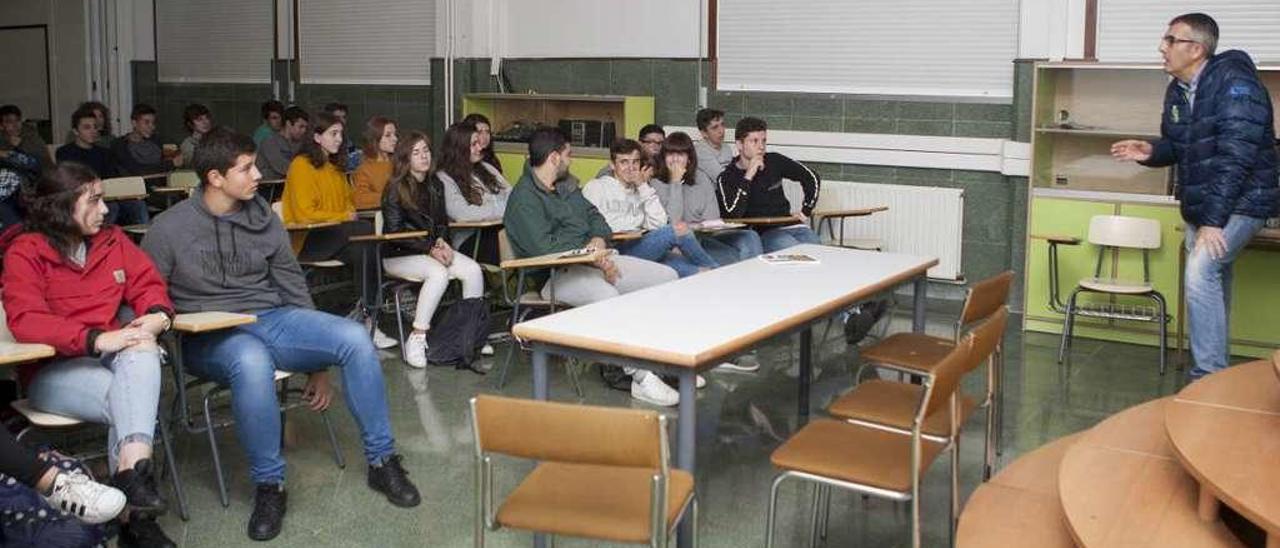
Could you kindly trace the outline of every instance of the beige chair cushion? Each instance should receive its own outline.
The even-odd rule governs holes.
[[[542,463],[510,495],[497,511],[496,521],[505,527],[563,535],[632,543],[648,543],[651,535],[650,508],[651,479],[654,469],[555,463]],[[692,476],[685,471],[672,469],[669,476],[667,514],[668,527],[674,524],[682,509],[693,494],[694,484]]]
[[[29,400],[23,399],[11,402],[11,407],[34,425],[42,427],[51,427],[51,428],[75,426],[83,423],[83,421],[73,418],[56,414],[48,413],[37,410],[31,406]]]
[[[839,398],[827,408],[834,417],[847,420],[855,419],[910,431],[922,395],[923,387],[919,385],[881,380],[871,380],[859,384],[853,390]],[[947,408],[927,416],[921,432],[933,436],[948,437],[950,433],[949,416]],[[977,406],[977,402],[971,397],[959,395],[960,414],[957,423],[957,428],[965,422]]]
[[[797,471],[898,492],[909,492],[911,488],[911,436],[827,419],[818,419],[805,426],[772,454],[771,461],[777,467],[784,470]],[[922,474],[944,448],[943,444],[921,440],[921,469]]]
[[[861,358],[869,362],[896,366],[924,372],[929,372],[956,347],[953,340],[916,333],[897,333],[861,351]]]
[[[1152,292],[1154,288],[1151,283],[1104,278],[1086,278],[1080,280],[1079,285],[1084,288],[1099,292],[1123,294],[1143,294]]]

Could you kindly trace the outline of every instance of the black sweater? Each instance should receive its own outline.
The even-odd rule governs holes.
[[[398,240],[384,252],[384,256],[399,256],[429,252],[437,239],[449,240],[448,216],[446,211],[443,187],[437,177],[429,176],[419,186],[417,196],[417,208],[406,207],[401,203],[396,182],[390,182],[383,191],[381,206],[383,217],[383,233],[391,233],[426,230],[430,233],[427,239]]]
[[[763,168],[756,173],[752,180],[747,181],[745,171],[738,166],[737,158],[724,169],[718,178],[716,190],[722,216],[726,219],[749,217],[785,216],[790,214],[791,208],[783,189],[782,180],[787,179],[799,182],[803,189],[804,199],[800,210],[808,216],[817,204],[821,183],[817,174],[802,164],[781,154],[770,152],[765,155]]]

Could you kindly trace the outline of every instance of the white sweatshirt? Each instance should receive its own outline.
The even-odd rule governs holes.
[[[612,230],[616,232],[658,228],[667,224],[668,220],[667,214],[652,186],[646,182],[633,189],[612,176],[604,176],[588,182],[582,190],[584,197],[593,204],[604,217]]]

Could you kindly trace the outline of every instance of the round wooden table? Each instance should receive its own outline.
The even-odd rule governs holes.
[[[1043,548],[1073,548],[1075,544],[1065,522],[1058,491],[1058,475],[1059,465],[1065,453],[1082,434],[1073,434],[1053,441],[1018,458],[973,492],[960,515],[955,545],[959,548],[980,548],[1014,546],[1033,546]]]
[[[1267,532],[1267,547],[1280,548],[1280,380],[1272,360],[1260,360],[1229,368],[1205,377],[1183,389],[1166,408],[1165,424],[1176,458],[1199,484],[1199,512],[1202,519],[1217,520],[1219,503],[1225,503],[1244,517]]]
[[[1187,547],[1242,546],[1221,521],[1203,522],[1197,516],[1197,484],[1175,458],[1164,427],[1165,410],[1173,398],[1164,398],[1133,407],[1106,419],[1084,434],[1064,455],[1058,475],[1060,499],[1071,534],[1080,546]]]

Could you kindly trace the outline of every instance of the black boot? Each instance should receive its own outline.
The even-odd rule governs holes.
[[[130,521],[121,525],[118,541],[119,548],[176,548],[176,543],[165,534],[156,521],[155,516],[137,511],[130,511]]]
[[[283,520],[286,511],[287,495],[283,484],[269,483],[257,484],[256,488],[253,511],[249,520],[247,533],[252,540],[265,541],[273,539],[281,532]]]
[[[137,510],[152,514],[163,513],[166,509],[166,504],[159,494],[156,486],[155,471],[151,459],[143,459],[136,462],[133,469],[119,471],[113,476],[111,484],[122,491],[125,495],[129,506]]]
[[[408,472],[401,467],[401,455],[391,455],[380,465],[370,465],[368,471],[368,485],[376,491],[383,493],[392,504],[402,507],[414,507],[421,503],[420,495],[417,489],[408,478]]]

